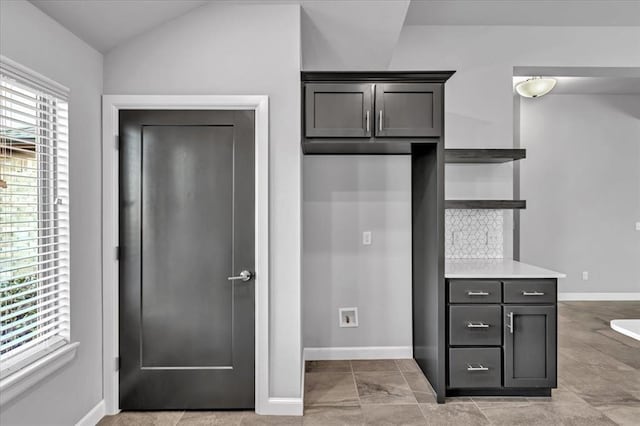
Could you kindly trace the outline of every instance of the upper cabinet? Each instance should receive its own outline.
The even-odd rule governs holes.
[[[439,137],[442,133],[442,85],[426,83],[394,83],[376,85],[375,90],[376,126],[375,135],[381,137]]]
[[[444,83],[453,72],[302,72],[303,112],[302,146],[305,154],[410,154],[414,144],[442,142],[443,129]]]
[[[305,88],[305,136],[310,137],[342,137],[347,138],[371,136],[373,107],[373,86],[369,84],[354,84],[341,83],[337,84],[307,84]]]

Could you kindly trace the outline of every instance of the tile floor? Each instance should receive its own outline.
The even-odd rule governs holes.
[[[610,329],[608,323],[611,319],[640,317],[640,302],[573,302],[559,304],[559,387],[553,391],[553,398],[452,398],[442,405],[436,404],[430,387],[412,360],[338,361],[307,362],[305,380],[305,415],[301,417],[281,417],[259,416],[249,412],[128,412],[104,418],[99,424],[103,426],[118,425],[274,425],[543,425],[640,425],[640,342],[622,335]]]

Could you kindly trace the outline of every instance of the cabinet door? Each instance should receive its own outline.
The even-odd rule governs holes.
[[[373,85],[369,84],[306,84],[305,89],[305,137],[370,137],[373,124]]]
[[[442,88],[441,84],[416,83],[398,83],[394,84],[376,84],[375,106],[376,110],[376,126],[375,135],[382,137],[439,137],[442,133]]]
[[[505,318],[504,337],[504,387],[511,387],[525,388],[529,387],[546,388],[556,387],[557,377],[556,378],[557,364],[556,355],[557,345],[556,312],[555,306],[516,306],[504,305]]]

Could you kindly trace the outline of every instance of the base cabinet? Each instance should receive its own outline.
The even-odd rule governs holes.
[[[477,395],[534,396],[550,395],[551,388],[557,387],[557,284],[555,279],[488,280],[468,279],[447,280],[448,301],[447,344],[448,349],[447,370],[447,396]]]
[[[525,387],[544,388],[553,388],[557,386],[556,373],[556,341],[557,337],[556,324],[556,306],[541,306],[505,305],[505,319],[507,323],[504,329],[504,386],[521,388]]]

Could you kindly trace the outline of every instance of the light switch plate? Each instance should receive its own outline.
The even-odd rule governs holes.
[[[640,222],[636,222],[635,225],[635,227],[636,231],[640,231]]]
[[[365,245],[371,245],[372,243],[372,235],[371,231],[364,231],[362,235],[362,244]]]

